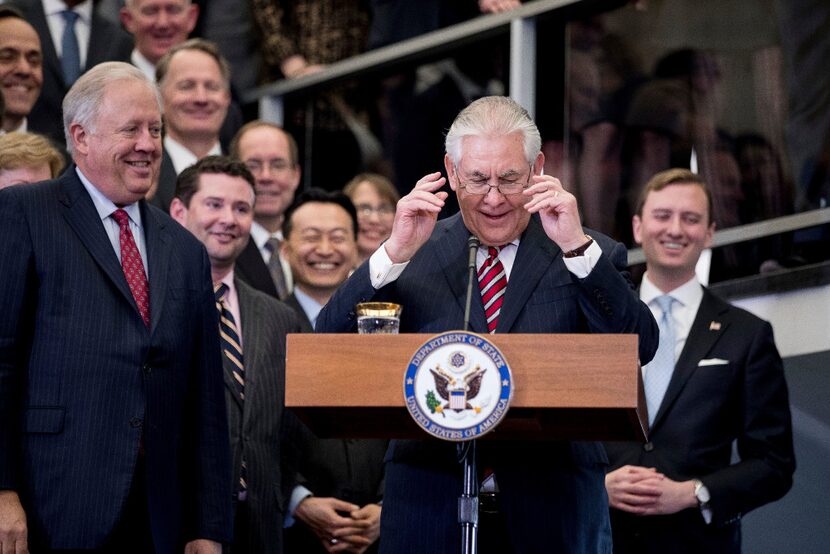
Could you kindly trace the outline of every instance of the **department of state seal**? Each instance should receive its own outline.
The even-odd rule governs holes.
[[[464,441],[476,438],[494,429],[507,413],[513,391],[512,374],[502,353],[485,336],[462,331],[453,331],[434,336],[418,349],[408,364],[404,379],[404,393],[407,409],[418,425],[431,435],[448,441]]]

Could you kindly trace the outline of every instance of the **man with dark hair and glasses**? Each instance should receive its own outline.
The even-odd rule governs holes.
[[[467,280],[467,245],[471,234],[479,238],[476,266],[497,269],[498,292],[484,305],[480,295],[475,295],[470,318],[470,330],[480,333],[639,333],[639,356],[645,364],[657,350],[658,328],[648,308],[640,302],[626,273],[627,252],[620,243],[582,228],[575,198],[555,177],[541,175],[544,160],[538,129],[525,110],[508,97],[485,97],[472,103],[459,114],[447,134],[444,164],[450,185],[458,200],[461,213],[437,223],[437,216],[450,193],[440,190],[447,181],[439,172],[424,176],[398,204],[390,238],[341,286],[317,318],[317,331],[343,332],[356,330],[355,303],[368,300],[389,300],[404,305],[399,329],[403,333],[433,333],[462,328]],[[482,441],[479,445],[479,466],[495,470],[483,489],[491,495],[493,510],[480,514],[479,553],[611,552],[611,534],[604,481],[607,456],[599,443]],[[429,551],[433,554],[456,552],[462,538],[455,511],[463,479],[454,444],[427,439],[419,441],[392,441],[388,454],[381,524],[381,552]]]

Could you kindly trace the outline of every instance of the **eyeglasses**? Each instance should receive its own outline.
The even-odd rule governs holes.
[[[388,204],[383,204],[376,207],[369,204],[360,204],[355,206],[357,213],[362,216],[367,217],[371,216],[373,214],[383,217],[387,217],[393,215],[395,212],[395,207]]]
[[[244,162],[249,171],[253,173],[261,173],[266,165],[272,174],[278,174],[286,172],[293,169],[294,165],[283,159],[275,159],[264,161],[256,159],[251,159]]]
[[[460,179],[457,166],[455,166],[455,172],[459,188],[465,189],[468,194],[475,195],[484,195],[488,194],[491,188],[496,188],[498,192],[505,196],[518,194],[530,186],[530,180],[533,174],[532,165],[529,165],[529,173],[526,181],[516,180],[500,180],[496,185],[491,185],[488,179],[483,179],[464,183]]]

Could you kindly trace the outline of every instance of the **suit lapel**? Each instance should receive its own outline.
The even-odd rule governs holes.
[[[445,276],[451,291],[463,315],[465,307],[468,278],[468,252],[467,243],[470,233],[463,223],[460,213],[447,220],[448,224],[444,228],[444,234],[439,239],[434,250],[437,261]],[[488,332],[483,305],[477,283],[473,283],[474,288],[471,300],[470,319],[470,331],[487,334]]]
[[[537,216],[532,216],[527,228],[521,239],[513,266],[496,328],[496,333],[508,333],[524,307],[530,295],[536,288],[543,275],[549,271],[554,259],[561,254],[561,250],[546,236]]]
[[[689,380],[698,368],[699,361],[705,358],[728,327],[730,322],[723,320],[723,313],[728,310],[729,305],[717,298],[704,288],[704,295],[680,356],[677,362],[665,395],[654,421],[653,428],[657,427],[678,397]],[[718,322],[719,326],[712,326],[711,322]]]
[[[283,302],[287,305],[295,312],[300,322],[301,333],[313,333],[314,329],[305,311],[300,304],[294,293],[291,293]]]
[[[170,238],[166,226],[166,222],[150,210],[144,201],[141,201],[140,206],[147,250],[148,270],[148,278],[150,290],[150,304],[151,330],[155,329],[160,320],[168,287],[167,282],[170,250],[169,245]]]
[[[140,317],[136,303],[128,285],[122,269],[112,245],[102,224],[101,219],[92,201],[76,173],[74,164],[64,174],[60,179],[61,187],[60,200],[63,207],[62,212],[67,222],[107,277],[135,309],[136,316]],[[151,285],[151,311],[153,290]]]
[[[266,316],[261,303],[256,301],[251,294],[253,289],[235,277],[234,283],[236,287],[242,326],[243,354],[244,364],[244,375],[246,391],[246,402],[241,402],[237,394],[232,395],[240,404],[243,410],[243,427],[249,415],[252,396],[247,391],[255,388],[260,377],[259,373],[260,368],[270,372],[271,368],[264,367],[264,362],[262,358],[265,354],[260,348],[254,346],[260,344],[263,331],[260,327],[261,323],[265,321]],[[226,384],[235,392],[232,373],[227,372],[231,369],[226,366],[225,378]]]

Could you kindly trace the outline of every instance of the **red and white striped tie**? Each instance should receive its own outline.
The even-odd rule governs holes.
[[[484,263],[478,271],[478,279],[489,332],[494,334],[498,321],[499,315],[507,285],[507,280],[504,267],[498,256],[501,247],[489,246],[488,251],[488,256]]]

